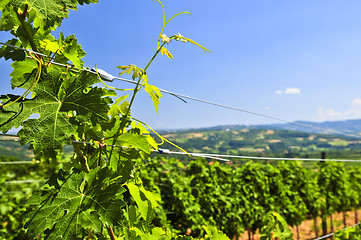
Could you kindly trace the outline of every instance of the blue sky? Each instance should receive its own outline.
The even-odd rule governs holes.
[[[361,26],[361,1],[334,1],[330,0],[310,1],[271,1],[267,0],[247,1],[163,0],[167,18],[181,11],[190,11],[192,15],[182,15],[176,18],[166,27],[165,32],[168,36],[178,33],[191,38],[210,49],[213,53],[207,53],[188,43],[171,43],[166,47],[175,57],[171,60],[164,56],[159,56],[148,71],[150,83],[164,89],[199,98],[293,121],[298,120],[319,121],[361,118]],[[146,0],[104,0],[97,4],[79,7],[78,12],[72,11],[59,30],[63,31],[65,35],[75,34],[86,53],[85,66],[102,68],[115,76],[119,73],[115,66],[133,64],[144,67],[156,49],[157,38],[162,26],[162,12],[160,6],[156,1]],[[273,120],[190,101],[186,104],[171,96],[165,95],[161,100],[158,116],[148,95],[142,93],[136,100],[132,116],[141,119],[157,129],[193,128],[229,124],[253,124],[276,123]],[[10,93],[10,62],[0,60],[0,94]],[[127,88],[132,86],[121,82],[113,82],[114,87]],[[5,41],[9,38],[8,34],[0,32],[0,41]]]

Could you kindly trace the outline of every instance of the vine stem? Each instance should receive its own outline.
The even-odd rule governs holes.
[[[112,144],[111,150],[109,156],[109,160],[111,159],[115,143],[116,143],[120,130],[124,128],[130,112],[130,110],[132,106],[136,95],[140,89],[140,87],[139,86],[143,75],[147,73],[146,72],[149,67],[159,53],[162,48],[166,43],[167,42],[163,42],[162,44],[157,50],[146,66],[143,71],[140,75],[137,82],[136,87],[134,88],[132,97],[126,112],[124,116],[123,117],[124,119],[120,125],[118,129],[115,137]]]
[[[38,52],[38,50],[36,46],[35,42],[30,31],[28,27],[25,23],[26,16],[28,7],[27,3],[25,6],[24,12],[21,14],[17,13],[17,16],[21,24],[22,29],[23,28],[26,35],[33,50],[37,52]]]
[[[110,236],[111,240],[116,240],[116,239],[112,226],[108,226],[110,227],[107,227],[108,233]]]
[[[78,143],[72,142],[72,145],[76,154],[77,154],[77,158],[78,160],[81,164],[84,170],[89,173],[90,171],[89,164],[88,166],[87,160],[85,155],[84,157],[82,150],[80,148]],[[76,140],[74,136],[73,137],[72,135],[71,140],[75,141]]]

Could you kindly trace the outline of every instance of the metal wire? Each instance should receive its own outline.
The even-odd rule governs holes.
[[[282,122],[288,123],[293,125],[321,131],[328,133],[332,133],[346,136],[350,137],[361,138],[361,136],[355,134],[351,134],[331,129],[327,129],[306,124],[290,121],[285,119],[272,116],[243,109],[227,105],[217,103],[197,98],[177,93],[169,91],[164,89],[158,88],[161,92],[169,94],[176,97],[180,99],[184,102],[187,102],[183,98],[204,103],[207,104],[232,110],[237,111],[262,117]],[[48,58],[51,58],[44,54],[27,49],[22,48],[18,47],[8,44],[0,42],[0,44],[18,49],[29,52],[32,52]],[[137,84],[137,82],[132,80],[127,79],[113,76],[115,79],[133,84]],[[60,66],[67,67],[67,65],[51,61],[52,64],[55,64]],[[98,74],[93,71],[88,69],[84,69],[84,70],[94,74]],[[108,77],[103,79],[104,80],[109,81]]]
[[[332,233],[322,236],[318,238],[312,239],[315,240],[320,240],[328,238],[334,235],[335,233],[336,232]],[[361,222],[358,223],[353,225],[349,227],[347,227],[341,230],[345,230],[349,228],[357,226],[361,224]]]
[[[21,184],[26,183],[41,182],[49,180],[47,179],[44,179],[40,180],[19,180],[9,181],[5,181],[6,184]]]
[[[213,159],[221,161],[226,161],[226,162],[230,161],[230,160],[222,158],[215,156],[207,156],[203,154],[199,153],[183,152],[176,152],[165,149],[160,148],[157,150],[152,150],[152,152],[160,154],[171,154],[186,155],[194,157],[203,157],[211,159]],[[71,142],[77,143],[88,144],[92,145],[93,143],[82,141],[73,141]],[[108,146],[120,148],[130,148],[126,146],[109,145]]]
[[[161,154],[167,154],[184,155],[189,155],[193,157],[202,157],[206,158],[213,159],[221,161],[226,161],[226,162],[230,161],[230,160],[218,157],[219,156],[214,156],[200,153],[182,152],[171,151],[167,149],[163,149],[159,148],[158,150],[154,150],[152,151]]]
[[[361,162],[361,160],[349,159],[322,159],[300,158],[288,158],[266,157],[259,157],[253,156],[235,155],[218,154],[206,153],[202,153],[184,152],[172,151],[168,149],[159,148],[158,150],[152,150],[152,152],[160,154],[165,154],[165,155],[169,154],[180,155],[189,155],[192,157],[201,157],[218,160],[221,161],[225,161],[227,162],[231,160],[227,159],[225,158],[251,159],[254,160],[265,160],[286,161],[318,161],[339,162]],[[77,143],[93,145],[94,143],[83,141],[73,141],[71,142]],[[130,148],[126,146],[111,145],[107,145],[110,146],[121,148]],[[0,135],[4,135],[5,134],[0,134]]]
[[[361,160],[347,159],[320,159],[300,158],[287,158],[267,157],[261,157],[249,156],[235,155],[231,155],[213,154],[209,154],[205,153],[204,155],[209,156],[219,157],[232,158],[245,159],[264,160],[268,160],[287,161],[321,161],[340,162],[361,162]]]
[[[21,164],[37,164],[41,162],[37,161],[34,161],[36,162],[30,161],[13,161],[11,162],[0,162],[0,165],[6,165]]]

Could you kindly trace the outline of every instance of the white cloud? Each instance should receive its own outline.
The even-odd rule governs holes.
[[[285,94],[300,94],[301,92],[302,91],[298,88],[288,88],[285,90]]]
[[[287,88],[283,91],[284,90],[278,90],[274,93],[279,94],[299,94],[301,93],[301,89],[297,88]]]
[[[337,111],[331,108],[325,109],[323,107],[319,107],[318,109],[318,113],[321,118],[326,119],[330,117],[333,118],[340,118],[344,116],[344,113],[340,112]]]
[[[320,107],[317,109],[319,120],[323,121],[330,120],[340,120],[356,118],[361,118],[361,99],[353,99],[350,104],[350,108],[344,111],[339,111],[332,108],[324,109],[326,108]]]
[[[357,108],[361,108],[361,99],[354,99],[353,101],[352,99],[351,105],[352,107]]]

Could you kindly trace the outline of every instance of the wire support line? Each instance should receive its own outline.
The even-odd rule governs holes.
[[[14,137],[18,138],[19,137],[15,134],[7,134],[3,133],[0,135],[10,137]]]
[[[217,157],[230,158],[246,159],[263,160],[268,160],[287,161],[320,161],[339,162],[361,162],[361,160],[351,159],[322,159],[302,158],[291,158],[271,157],[261,157],[251,156],[235,155],[231,155],[213,154],[209,154],[205,153],[202,155],[209,156]]]
[[[1,42],[0,43],[0,44],[6,46],[14,48],[20,50],[27,52],[37,53],[35,54],[45,57],[49,58],[51,57],[47,55],[42,53],[37,52],[32,50],[19,47],[9,44]]]
[[[336,233],[334,232],[320,237],[318,238],[312,239],[315,240],[320,240],[328,238],[334,235]],[[361,224],[361,222],[358,223],[353,225],[345,228],[341,230],[345,230],[349,228],[355,227]]]
[[[14,139],[0,139],[0,141],[7,142],[20,142],[20,140]]]
[[[288,158],[266,157],[245,156],[241,155],[231,155],[219,154],[203,153],[183,152],[173,151],[166,149],[158,148],[158,150],[152,150],[153,152],[168,155],[166,154],[183,155],[189,155],[193,157],[201,157],[213,159],[223,161],[231,161],[228,159],[224,159],[227,158],[250,159],[257,160],[263,160],[294,161],[319,161],[340,162],[361,162],[361,160],[349,159],[321,159],[299,158]],[[93,144],[93,143],[81,141],[73,141],[73,142],[85,144]],[[127,148],[129,147],[122,146],[112,145],[114,147]]]
[[[251,159],[252,160],[266,160],[287,161],[317,161],[340,162],[361,162],[361,160],[355,159],[324,159],[302,158],[293,158],[271,157],[260,157],[254,156],[234,155],[220,154],[204,153],[182,152],[176,151],[172,151],[168,149],[158,148],[158,150],[152,150],[152,152],[160,154],[165,154],[165,155],[169,154],[180,155],[187,155],[193,157],[201,157],[218,160],[227,162],[231,160],[225,158]],[[83,141],[73,141],[75,140],[71,141],[74,143],[79,143],[84,144],[93,145],[94,143]],[[128,146],[108,145],[106,146],[108,146],[120,148],[129,148]],[[0,132],[0,136],[3,135]]]
[[[1,133],[0,136],[8,137],[10,138],[0,138],[0,141],[7,142],[20,142],[20,140],[18,136],[13,134],[7,134]],[[13,139],[16,138],[18,139]]]
[[[183,155],[187,155],[193,157],[203,157],[211,159],[213,159],[221,161],[226,161],[226,162],[230,161],[230,160],[222,158],[215,156],[207,156],[203,154],[199,153],[185,152],[179,152],[171,151],[167,149],[158,148],[158,150],[152,150],[152,152],[160,154],[168,154]],[[71,141],[74,143],[89,144],[93,144],[93,143],[82,141]],[[130,148],[127,146],[109,145],[106,146],[108,146],[120,148]]]
[[[216,160],[228,162],[230,161],[229,159],[221,158],[217,156],[213,156],[205,154],[200,153],[182,152],[171,151],[167,149],[163,149],[159,148],[158,150],[154,150],[152,151],[161,154],[168,154],[183,155],[187,155],[193,157],[203,157],[211,159],[215,159]]]
[[[27,183],[42,182],[49,180],[47,179],[43,179],[39,180],[19,180],[9,181],[5,181],[6,184],[20,184]]]
[[[6,165],[21,164],[37,164],[41,162],[39,161],[34,161],[36,162],[30,161],[13,161],[11,162],[0,162],[0,165]]]
[[[199,153],[194,153],[186,152],[188,153],[182,152],[177,152],[171,151],[167,149],[163,149],[159,148],[158,150],[153,150],[151,151],[160,154],[172,154],[185,155],[189,155],[193,157],[203,157],[211,159],[213,159],[221,161],[226,161],[226,162],[230,161],[230,160],[222,158],[215,156],[207,156],[203,154]],[[31,164],[34,162],[26,161],[18,161],[16,162],[0,162],[0,166],[2,164]],[[81,141],[77,141],[73,140],[72,142],[74,143],[78,143],[85,144],[93,145],[93,143],[89,142]],[[19,142],[19,140],[0,139],[0,141],[14,142],[13,141]],[[110,146],[122,148],[130,148],[126,146],[109,145],[107,146]],[[5,136],[18,137],[15,135],[4,134],[0,133],[0,137],[1,135]],[[38,161],[34,163],[39,163]]]
[[[187,103],[183,98],[203,103],[219,107],[241,112],[257,116],[274,120],[286,123],[293,125],[321,131],[325,133],[337,134],[345,136],[357,138],[361,139],[361,136],[354,134],[344,132],[331,129],[327,129],[320,127],[315,126],[292,121],[281,118],[268,115],[256,112],[235,107],[227,105],[209,101],[193,97],[177,93],[169,91],[164,89],[158,88],[161,92],[169,94],[181,100],[186,103]],[[137,84],[137,82],[132,80],[127,79],[118,77],[115,77],[108,73],[103,70],[100,71],[103,73],[99,73],[103,80],[112,82],[115,79],[133,84]],[[8,44],[0,42],[0,44],[22,50],[28,52],[32,52],[48,58],[50,58],[50,56],[37,52],[31,50],[18,47]],[[69,65],[58,63],[54,61],[50,61],[50,63],[65,67],[68,67]],[[94,69],[92,70],[86,69],[82,69],[94,74],[97,74]]]

